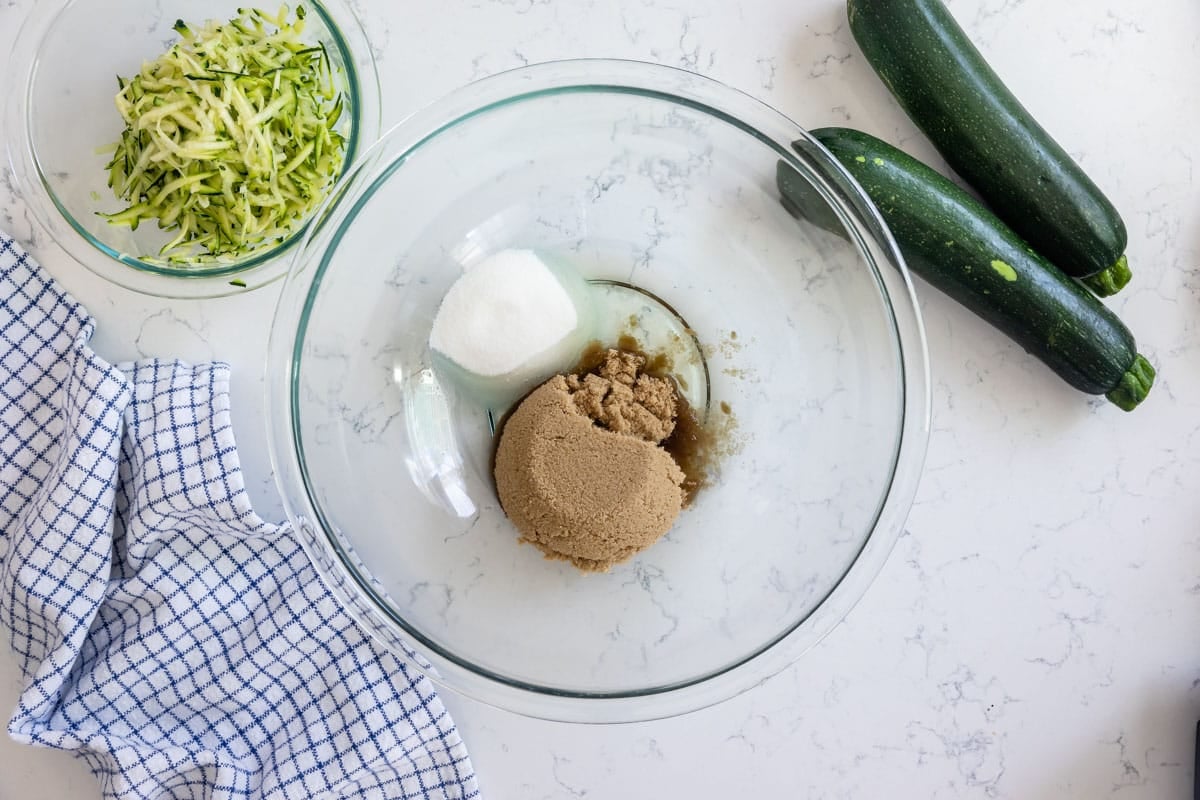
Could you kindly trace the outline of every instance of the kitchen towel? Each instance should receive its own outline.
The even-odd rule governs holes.
[[[287,526],[269,524],[254,514],[245,491],[230,422],[227,365],[155,361],[108,365],[87,346],[95,323],[12,239],[0,233],[0,617],[26,681],[7,729],[20,742],[72,751],[87,761],[107,798],[138,798],[475,798],[479,791],[465,747],[431,683],[362,633],[323,584]]]

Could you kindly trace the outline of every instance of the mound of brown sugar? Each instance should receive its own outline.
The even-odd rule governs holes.
[[[608,430],[633,436],[657,444],[662,443],[673,431],[678,410],[678,400],[674,385],[667,379],[641,373],[646,358],[633,352],[609,349],[597,371],[583,375],[569,375],[566,379],[577,409]]]
[[[670,380],[642,374],[643,356],[610,349],[598,369],[585,375],[555,376],[532,392],[505,422],[496,456],[495,475],[501,505],[526,541],[541,549],[547,557],[566,560],[585,571],[604,571],[654,543],[671,528],[682,507],[684,473],[660,444],[673,431],[678,405],[675,387]]]

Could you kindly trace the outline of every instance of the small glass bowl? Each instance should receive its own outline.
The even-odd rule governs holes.
[[[488,78],[451,94],[392,129],[349,174],[293,259],[273,324],[267,384],[272,459],[288,514],[319,573],[364,628],[447,687],[521,714],[578,722],[617,722],[669,716],[717,702],[756,684],[795,660],[842,619],[878,572],[897,539],[917,485],[928,434],[928,377],[924,336],[908,273],[875,208],[839,164],[795,123],[749,96],[689,72],[641,63],[585,60],[542,64]],[[531,249],[631,310],[597,333],[610,344],[628,324],[635,339],[694,342],[702,360],[686,379],[696,408],[728,438],[715,472],[663,540],[607,573],[586,575],[523,544],[496,501],[491,474],[496,410],[441,378],[428,342],[433,317],[448,287],[473,264],[504,249]],[[824,200],[845,229],[844,239],[790,216],[775,181],[786,174]]]
[[[193,23],[234,18],[241,3],[227,0],[175,0],[170,4],[128,0],[98,3],[81,0],[50,0],[36,3],[18,35],[4,82],[6,101],[4,116],[8,156],[20,194],[55,241],[91,271],[117,284],[142,293],[171,298],[212,297],[246,291],[281,277],[288,267],[282,255],[302,239],[307,222],[283,242],[241,256],[195,267],[167,265],[153,256],[172,237],[150,221],[133,230],[110,224],[96,213],[110,213],[125,207],[107,185],[109,155],[101,150],[118,140],[123,124],[114,104],[118,76],[135,76],[143,62],[158,57],[178,36],[172,28],[177,18]],[[342,117],[348,146],[343,174],[380,132],[380,89],[373,53],[351,4],[345,0],[303,0],[307,13],[305,37],[324,44],[335,67],[334,74],[347,103]]]

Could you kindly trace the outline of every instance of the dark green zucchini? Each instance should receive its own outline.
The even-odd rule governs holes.
[[[1130,274],[1125,254],[1128,233],[1118,212],[1097,186],[1015,98],[984,59],[940,0],[847,0],[850,29],[867,60],[916,125],[922,129],[949,164],[1013,230],[1070,276],[1087,280],[1087,285],[1101,295],[1111,294],[1127,284]]]
[[[811,135],[840,161],[866,191],[882,215],[912,271],[1008,335],[1074,387],[1089,394],[1104,394],[1120,408],[1130,411],[1146,397],[1154,380],[1154,370],[1146,359],[1137,353],[1135,339],[1126,326],[1089,292],[1040,255],[974,197],[931,168],[871,135],[848,129],[830,128],[811,131]],[[785,162],[779,162],[777,181],[783,202],[794,214],[845,237],[845,230],[812,185]],[[796,142],[796,149],[802,153],[809,142]]]

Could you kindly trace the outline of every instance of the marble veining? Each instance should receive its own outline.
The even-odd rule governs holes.
[[[618,727],[565,726],[521,718],[444,693],[472,753],[486,797],[515,799],[776,796],[794,798],[1012,798],[1016,800],[1183,797],[1191,789],[1193,733],[1200,711],[1200,393],[1200,187],[1195,178],[1196,131],[1200,129],[1200,8],[1188,0],[1100,0],[1082,5],[1061,0],[950,0],[950,7],[1015,91],[1104,188],[1126,217],[1135,283],[1110,303],[1131,326],[1162,376],[1148,402],[1131,416],[1076,394],[1009,342],[918,281],[933,369],[933,426],[924,478],[907,526],[883,572],[846,621],[795,666],[732,701],[682,718]],[[468,80],[526,63],[579,55],[637,58],[698,70],[769,102],[807,127],[845,123],[879,134],[937,165],[943,164],[874,77],[851,41],[840,0],[578,0],[453,0],[437,3],[358,1],[385,87],[385,126]],[[110,361],[157,356],[227,360],[234,365],[233,412],[249,488],[265,516],[279,515],[265,449],[263,362],[278,286],[221,301],[175,302],[143,297],[104,283],[74,263],[34,222],[5,168],[0,168],[0,223],[91,309],[100,324],[93,346]],[[23,749],[0,737],[0,797],[50,798],[99,796],[84,767],[61,754]],[[7,52],[33,0],[0,3],[0,51]],[[0,652],[0,708],[17,697],[18,679],[12,658]],[[451,610],[445,586],[414,586],[412,601]],[[366,436],[391,423],[384,409],[366,409],[360,421]],[[653,604],[660,585],[649,569],[635,576]],[[596,197],[612,189],[612,174],[596,174]],[[664,202],[669,202],[673,176],[663,173]]]

